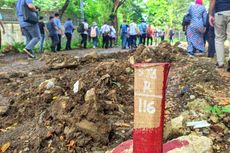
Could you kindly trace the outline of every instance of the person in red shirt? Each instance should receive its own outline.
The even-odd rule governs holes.
[[[152,47],[153,43],[153,34],[154,32],[150,23],[147,29],[147,43],[148,47],[150,44]],[[150,42],[149,43],[149,41],[150,41]]]

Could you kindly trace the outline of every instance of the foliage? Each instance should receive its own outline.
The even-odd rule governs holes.
[[[138,24],[143,17],[150,23],[154,25],[154,27],[164,28],[164,29],[168,28],[172,26],[176,29],[181,29],[181,24],[183,16],[185,15],[189,6],[195,0],[125,0],[123,5],[119,8],[118,13],[118,19],[119,25],[123,19],[126,19],[131,22],[131,21],[136,20]],[[95,21],[101,26],[105,21],[108,21],[113,9],[113,5],[115,2],[115,0],[84,0],[84,14],[86,18],[90,24]],[[35,5],[39,6],[43,12],[46,11],[56,11],[60,10],[63,6],[66,0],[34,0]],[[65,15],[70,17],[80,19],[80,0],[71,0],[69,5],[65,13]],[[0,0],[0,7],[5,6],[14,8],[17,0]],[[208,1],[205,3],[208,4]]]
[[[230,113],[230,105],[226,106],[221,106],[215,105],[213,106],[208,108],[207,111],[218,116],[222,116],[223,115],[226,113]]]

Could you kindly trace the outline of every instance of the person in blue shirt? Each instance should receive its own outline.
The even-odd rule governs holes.
[[[71,50],[72,48],[71,47],[72,35],[74,31],[74,26],[72,20],[69,18],[68,18],[64,25],[65,29],[65,34],[67,39],[66,46],[66,50]]]
[[[53,21],[54,21],[54,23],[58,29],[59,33],[58,31],[59,42],[57,47],[57,51],[60,51],[61,49],[61,39],[63,34],[62,27],[62,26],[59,13],[55,13]]]
[[[32,14],[33,13],[36,13],[37,11],[36,7],[33,4],[33,0],[18,0],[17,3],[16,8],[16,12],[19,23],[23,33],[25,35],[26,39],[26,46],[24,50],[30,57],[35,58],[35,56],[33,50],[33,49],[40,40],[40,36],[41,37],[39,28],[38,23],[33,24],[28,22],[26,22],[24,21],[23,10],[25,2],[26,4],[30,9]]]
[[[122,45],[122,49],[126,49],[126,45],[128,41],[128,29],[129,27],[127,23],[126,22],[128,21],[124,20],[122,25],[120,27],[120,32],[122,43],[121,47]]]
[[[147,33],[147,24],[144,19],[143,21],[142,19],[142,23],[139,25],[140,35],[140,42],[138,43],[142,44],[141,43],[145,45],[146,41]]]
[[[51,46],[51,50],[54,52],[57,52],[57,46],[59,42],[58,32],[59,30],[57,26],[55,25],[54,21],[54,17],[52,16],[50,16],[49,21],[47,24],[47,28],[49,33],[49,37],[50,37],[52,42]]]

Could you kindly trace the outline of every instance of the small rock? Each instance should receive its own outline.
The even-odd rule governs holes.
[[[8,111],[10,107],[8,106],[10,106],[9,99],[5,97],[3,97],[0,93],[0,116],[3,115]]]
[[[135,60],[134,56],[131,56],[129,59],[130,64],[135,64]]]
[[[206,113],[206,109],[210,107],[209,103],[204,99],[196,99],[193,101],[188,103],[187,106],[189,110],[193,110],[193,111],[202,113]]]
[[[88,134],[95,140],[100,142],[104,144],[108,143],[109,139],[109,134],[111,131],[111,125],[103,124],[105,125],[98,125],[92,122],[85,120],[80,121],[82,122],[76,123],[76,125],[80,130],[86,134]]]
[[[85,55],[85,58],[92,58],[97,59],[98,57],[98,55],[96,51],[94,51],[90,53]]]
[[[85,97],[85,102],[93,102],[91,101],[95,102],[96,100],[96,95],[95,88],[92,88],[86,92]]]
[[[185,141],[189,142],[189,144],[180,148],[177,148],[170,151],[167,153],[211,153],[213,152],[212,147],[213,144],[212,140],[207,137],[203,136],[200,136],[191,135],[187,136],[183,136],[176,139],[174,139],[174,141],[177,140],[181,141]]]
[[[205,127],[202,131],[202,132],[204,136],[208,136],[210,132],[210,130],[206,128]]]
[[[194,100],[196,98],[195,95],[191,95],[190,98],[192,100]]]
[[[183,127],[184,117],[182,116],[178,116],[180,117],[175,118],[170,121],[166,123],[164,131],[164,139],[167,140],[167,139],[172,137],[176,138],[175,137],[183,135],[183,134],[185,131],[184,132]]]
[[[54,77],[53,79],[47,80],[43,82],[39,85],[39,90],[40,92],[44,92],[45,90],[49,90],[55,87],[55,84],[56,80]]]
[[[219,120],[217,116],[212,115],[211,117],[210,115],[210,120],[214,123],[218,123]]]

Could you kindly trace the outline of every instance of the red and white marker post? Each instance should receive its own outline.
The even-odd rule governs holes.
[[[165,102],[165,98],[167,82],[168,75],[170,67],[170,64],[166,63],[149,63],[145,64],[134,64],[135,71],[134,98],[134,125],[133,140],[129,140],[121,144],[112,150],[111,153],[123,153],[133,148],[133,153],[165,153],[176,148],[180,148],[188,144],[187,143],[175,141],[170,142],[164,145],[164,150],[163,147],[163,136],[164,120]]]
[[[160,64],[135,64],[135,70],[134,99],[134,121],[133,144],[133,153],[163,153],[163,136],[164,118],[165,102],[165,98],[167,82],[168,75],[171,64],[164,63]]]

